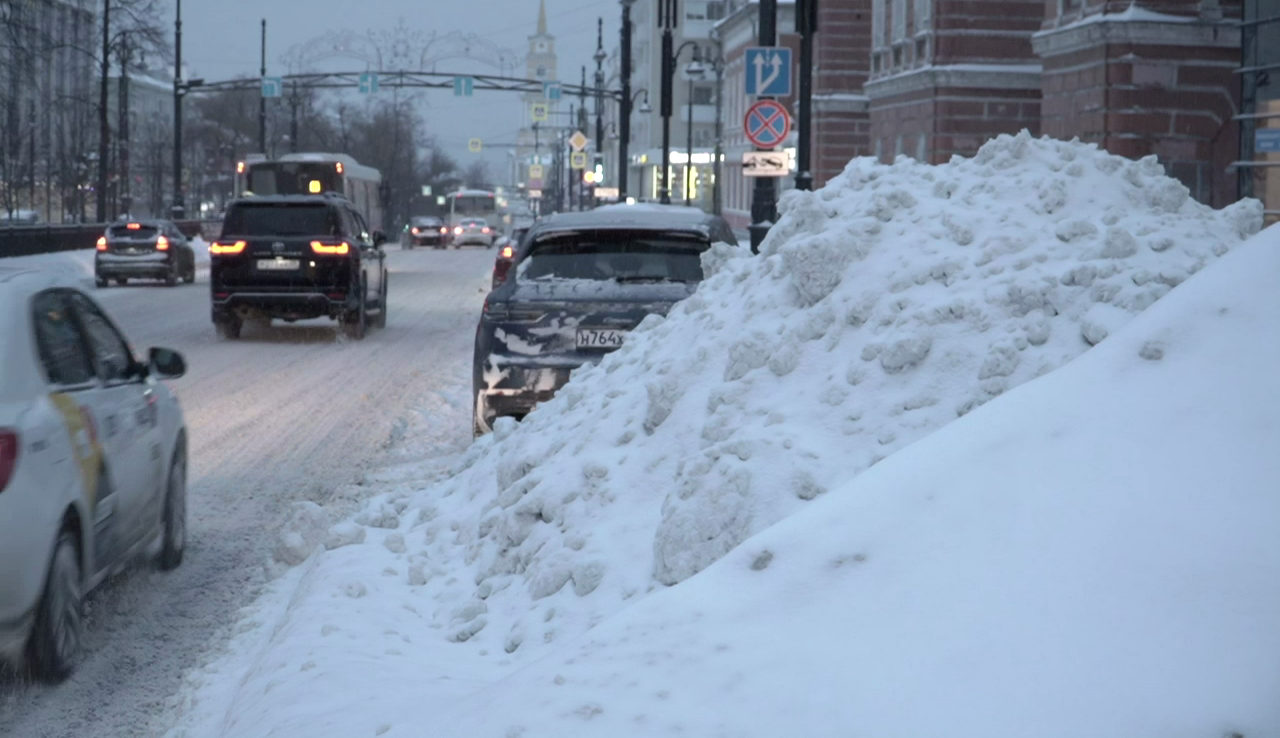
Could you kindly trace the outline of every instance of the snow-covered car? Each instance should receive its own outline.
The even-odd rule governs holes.
[[[504,237],[498,241],[496,245],[498,249],[493,270],[491,289],[495,289],[506,279],[510,269],[514,263],[516,251],[531,227],[526,226],[514,229],[510,237]]]
[[[489,248],[493,247],[496,236],[495,232],[483,218],[469,218],[461,220],[453,230],[452,237],[452,242],[455,248],[470,244],[483,246]]]
[[[624,343],[627,333],[651,313],[663,314],[694,291],[703,277],[701,254],[717,242],[737,245],[731,229],[723,218],[681,207],[622,210],[604,208],[589,212],[556,214],[537,223],[519,244],[502,281],[486,298],[477,332],[473,360],[474,434],[489,432],[498,417],[524,418],[537,404],[549,400],[579,365],[597,362]]]
[[[180,280],[189,284],[195,281],[196,271],[194,251],[187,238],[173,222],[164,220],[144,220],[112,224],[97,241],[95,259],[95,279],[98,287],[106,287],[112,279],[122,286],[132,278],[141,278],[162,280],[171,287]]]
[[[170,349],[152,348],[146,361],[139,360],[117,326],[88,295],[35,270],[0,269],[0,393],[0,662],[26,663],[37,678],[58,682],[71,672],[82,644],[82,603],[87,592],[143,553],[152,552],[160,569],[171,569],[181,564],[186,541],[187,435],[179,401],[164,382],[185,374],[184,358]]]

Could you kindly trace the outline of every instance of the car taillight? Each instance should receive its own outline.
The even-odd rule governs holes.
[[[97,239],[96,246],[97,251],[106,251],[108,248],[107,240],[105,236],[104,236]]]
[[[513,247],[509,246],[505,246],[500,253],[503,259],[509,259],[513,258],[514,254]]]
[[[243,241],[237,241],[228,243],[218,242],[211,243],[209,249],[211,254],[220,255],[233,255],[242,253],[247,248],[247,242]]]
[[[490,233],[490,228],[488,227],[484,227],[482,230],[482,232],[486,234]]]
[[[350,251],[350,245],[346,242],[342,242],[335,244],[325,244],[319,241],[312,241],[310,244],[312,251],[317,254],[332,255],[347,255]]]
[[[169,249],[169,243],[168,238],[162,235],[157,238],[156,245],[156,249],[160,251],[165,251]]]
[[[411,228],[411,233],[414,235],[418,235],[420,230],[416,227],[412,227],[414,228]]]
[[[454,233],[457,234],[461,234],[463,229],[460,227],[455,227],[454,229]]]
[[[0,429],[0,492],[4,491],[12,477],[16,466],[19,450],[19,438],[17,432],[11,428]]]

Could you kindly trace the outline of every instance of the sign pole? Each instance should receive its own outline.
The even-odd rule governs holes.
[[[752,222],[749,228],[752,254],[758,254],[760,246],[776,218],[776,196],[773,178],[756,178],[753,194],[752,207]],[[759,0],[759,44],[763,47],[773,47],[776,43],[776,30],[777,0]]]
[[[259,146],[260,152],[266,155],[267,151],[266,138],[266,100],[265,96],[260,96],[259,109]],[[266,60],[267,22],[265,18],[261,20],[261,66],[260,73],[261,77],[265,79],[267,70],[266,67]]]
[[[811,168],[811,131],[812,75],[814,34],[817,29],[817,10],[818,0],[798,0],[795,15],[797,30],[801,36],[800,44],[798,132],[798,173],[796,179],[796,190],[812,190],[813,178]]]

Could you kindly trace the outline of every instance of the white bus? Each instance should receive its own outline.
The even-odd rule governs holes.
[[[464,219],[483,218],[495,233],[502,233],[504,226],[499,208],[498,199],[495,192],[483,190],[469,190],[463,189],[447,195],[447,223],[451,233]]]
[[[372,228],[384,228],[380,195],[381,175],[377,169],[359,164],[354,158],[343,154],[317,153],[296,153],[282,156],[276,159],[251,159],[238,163],[235,184],[236,197],[258,195],[297,195],[336,192],[350,200]]]

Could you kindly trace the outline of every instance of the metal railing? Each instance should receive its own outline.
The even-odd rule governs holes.
[[[96,248],[97,239],[103,235],[108,224],[85,224],[63,225],[46,224],[21,226],[0,226],[0,258]],[[201,236],[207,240],[215,235],[222,221],[187,220],[177,222],[179,229],[189,237]]]

